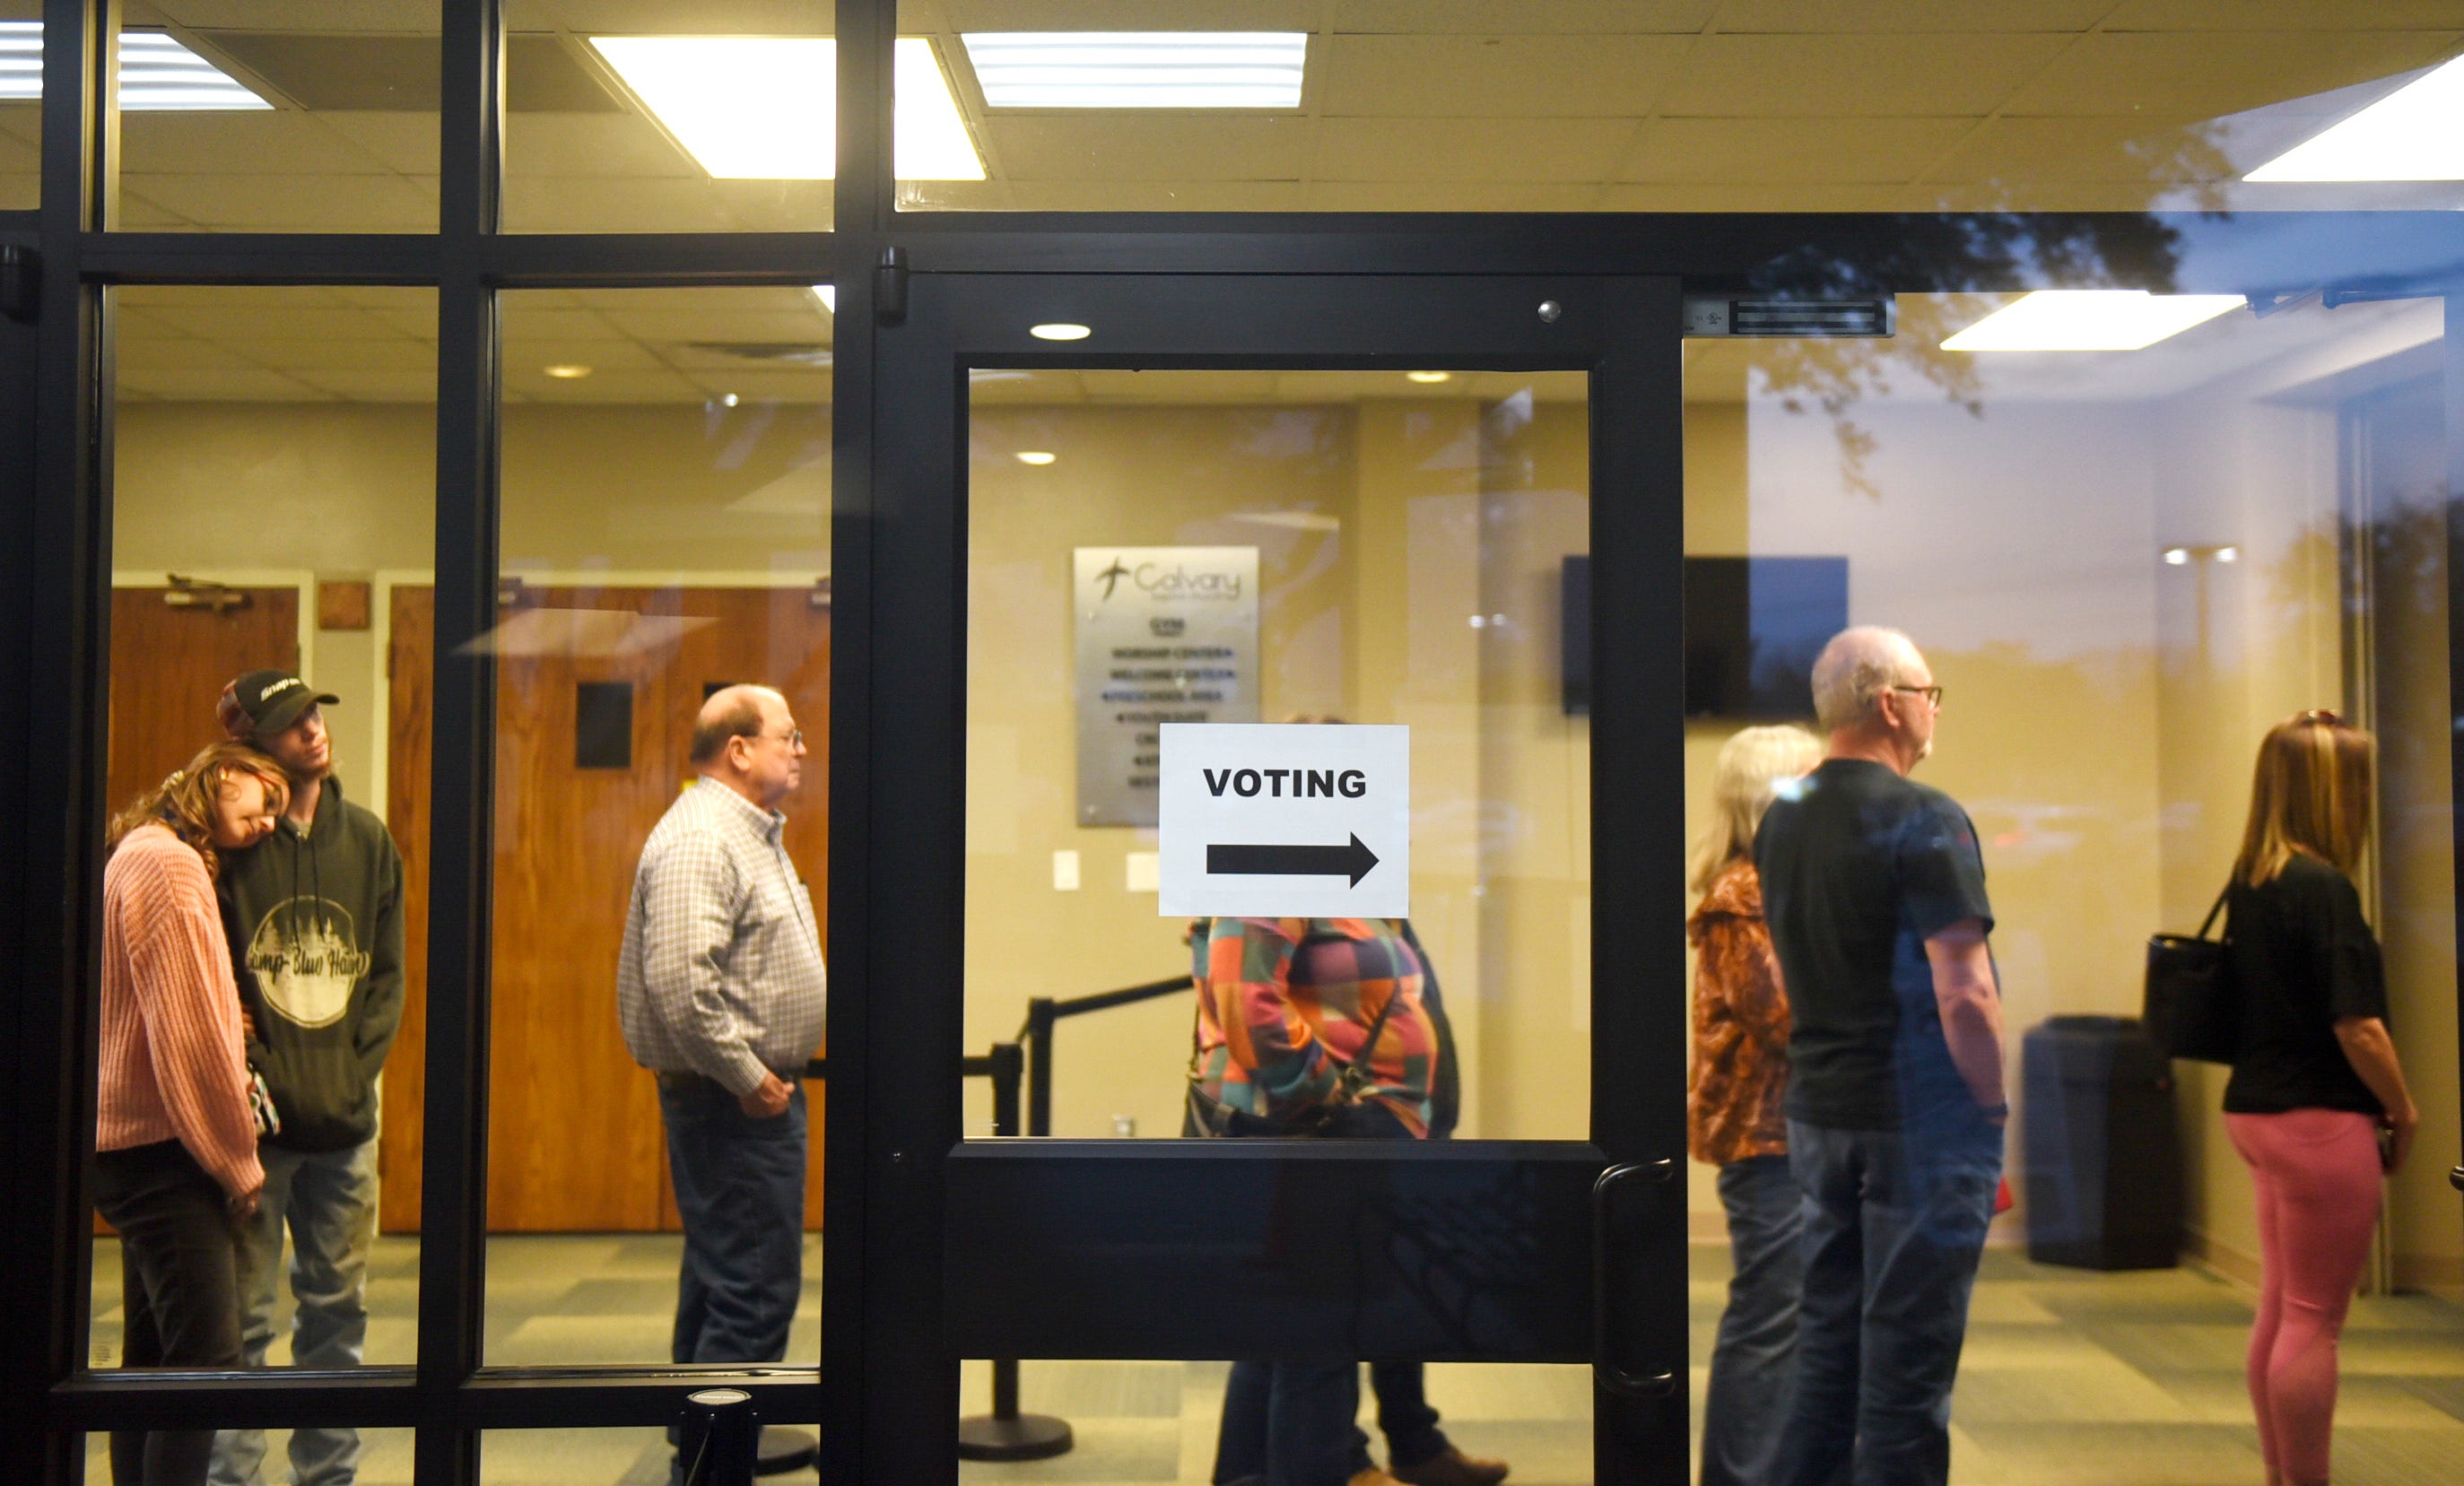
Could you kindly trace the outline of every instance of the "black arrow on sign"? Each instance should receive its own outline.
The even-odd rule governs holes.
[[[1270,845],[1211,844],[1207,849],[1208,875],[1345,875],[1354,887],[1380,861],[1354,834],[1347,845]]]

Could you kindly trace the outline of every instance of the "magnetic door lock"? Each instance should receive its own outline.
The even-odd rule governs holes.
[[[1683,299],[1683,335],[1688,338],[1777,338],[1803,339],[1892,337],[1895,327],[1895,302],[1888,296],[1848,299],[1810,299],[1769,296],[1687,296]]]

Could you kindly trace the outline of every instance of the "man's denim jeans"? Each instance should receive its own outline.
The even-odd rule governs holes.
[[[1726,1213],[1734,1271],[1711,1359],[1702,1441],[1701,1486],[1765,1486],[1793,1393],[1803,1263],[1801,1249],[1802,1200],[1785,1154],[1748,1157],[1720,1167],[1716,1185]]]
[[[1971,1114],[1902,1130],[1842,1130],[1790,1121],[1790,1166],[1803,1195],[1803,1283],[1794,1402],[1772,1479],[1784,1486],[1822,1486],[1844,1477],[1860,1486],[1939,1486],[1947,1479],[1949,1410],[1969,1302],[2001,1169],[2002,1131]]]
[[[697,1079],[676,1087],[663,1078],[660,1098],[684,1238],[671,1356],[676,1363],[770,1363],[783,1359],[801,1291],[807,1148],[806,1097],[798,1083],[784,1114],[766,1120],[745,1115],[736,1097],[715,1082]]]
[[[255,1217],[242,1225],[240,1251],[241,1325],[245,1366],[262,1367],[273,1337],[286,1226],[293,1245],[288,1276],[297,1305],[293,1325],[292,1366],[321,1369],[358,1366],[363,1361],[366,1333],[365,1273],[377,1225],[378,1141],[373,1137],[358,1147],[308,1155],[267,1144],[258,1148],[267,1178]],[[292,1431],[288,1454],[297,1486],[346,1486],[355,1479],[361,1443],[356,1429],[305,1427]],[[217,1438],[209,1479],[215,1486],[262,1486],[266,1438],[262,1431],[223,1431]]]

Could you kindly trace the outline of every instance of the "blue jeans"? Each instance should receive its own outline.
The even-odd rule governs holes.
[[[1711,1360],[1702,1438],[1701,1486],[1765,1486],[1789,1409],[1795,1364],[1799,1299],[1803,1276],[1801,1198],[1785,1154],[1752,1156],[1721,1166],[1717,1179],[1732,1251],[1733,1273]]]
[[[297,1304],[292,1326],[292,1366],[321,1369],[354,1367],[363,1361],[366,1332],[365,1271],[376,1230],[379,1142],[373,1137],[359,1146],[329,1152],[303,1153],[261,1143],[258,1153],[267,1177],[256,1215],[241,1227],[239,1272],[244,1366],[261,1368],[274,1337],[277,1277],[281,1273],[285,1230],[291,1237],[290,1285]],[[346,1428],[300,1428],[292,1432],[288,1454],[297,1486],[346,1486],[355,1479],[361,1446],[357,1430]],[[216,1486],[263,1486],[266,1441],[263,1431],[222,1431],[216,1438],[209,1479]]]
[[[2002,1168],[2002,1131],[1971,1115],[1899,1130],[1835,1129],[1790,1121],[1790,1166],[1803,1195],[1803,1278],[1795,1395],[1772,1480],[1784,1486],[1821,1486],[1844,1478],[1859,1486],[1939,1486],[1947,1480],[1949,1410],[1969,1301]]]
[[[749,1117],[724,1086],[704,1078],[662,1075],[660,1098],[684,1240],[671,1358],[677,1363],[766,1363],[782,1361],[800,1295],[807,1159],[806,1108],[803,1086],[796,1082],[786,1112],[770,1120]]]

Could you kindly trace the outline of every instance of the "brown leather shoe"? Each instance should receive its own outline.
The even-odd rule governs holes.
[[[1466,1456],[1457,1448],[1450,1445],[1439,1454],[1408,1467],[1393,1467],[1390,1475],[1406,1486],[1497,1486],[1510,1474],[1507,1462]],[[1360,1486],[1356,1476],[1353,1486]]]

